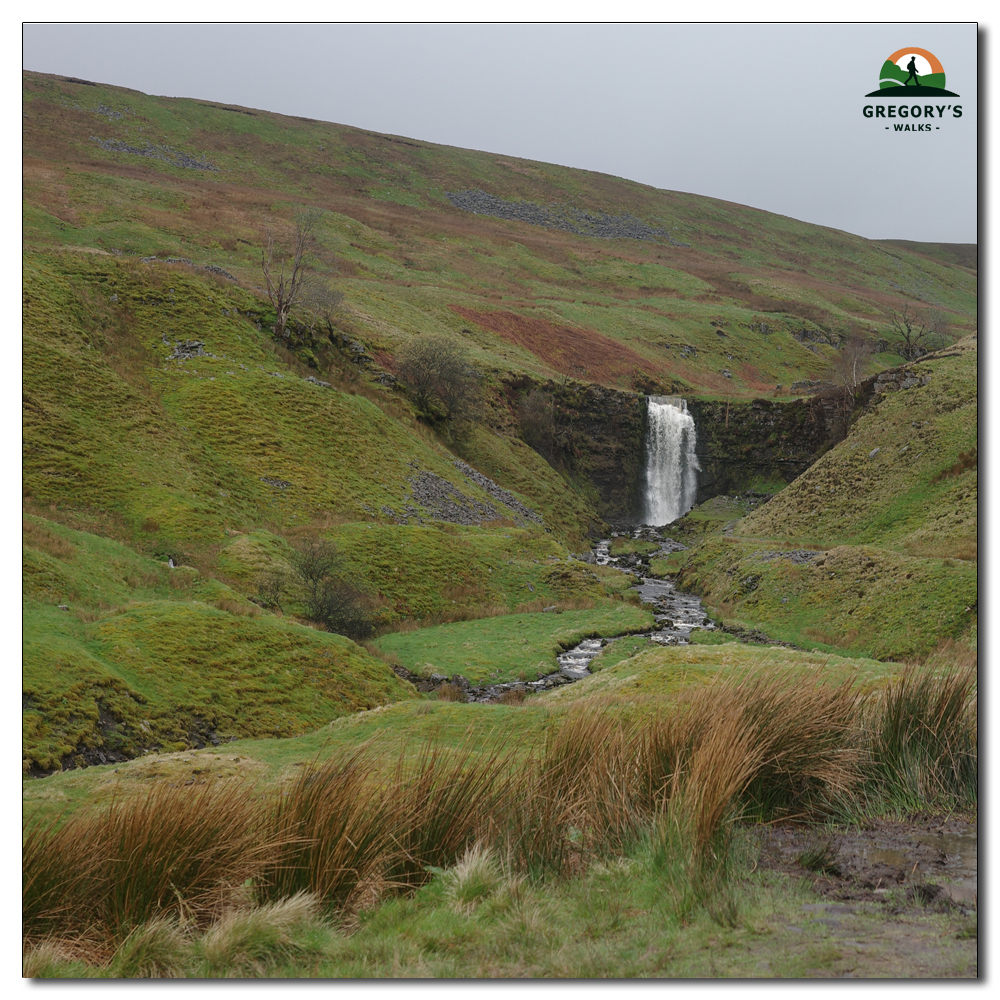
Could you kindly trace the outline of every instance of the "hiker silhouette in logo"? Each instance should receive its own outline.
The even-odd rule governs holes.
[[[904,83],[904,86],[908,86],[911,79],[913,80],[915,85],[919,85],[917,78],[919,74],[916,67],[915,56],[912,56],[906,67],[910,75]]]

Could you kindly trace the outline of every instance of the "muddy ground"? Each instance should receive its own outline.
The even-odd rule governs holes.
[[[763,977],[786,974],[787,962],[800,951],[803,967],[792,973],[811,977],[890,978],[978,978],[978,858],[976,821],[965,818],[936,819],[906,822],[878,821],[865,828],[768,827],[761,834],[760,866],[795,878],[815,896],[815,901],[799,904],[800,917],[780,930],[783,954],[777,969],[769,956],[763,956],[756,972]],[[809,968],[809,955],[816,955],[815,967]]]

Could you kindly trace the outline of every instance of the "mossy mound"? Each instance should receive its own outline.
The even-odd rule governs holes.
[[[25,552],[24,691],[25,766],[35,771],[128,758],[149,748],[180,749],[239,737],[300,734],[341,715],[413,696],[413,691],[383,663],[349,640],[264,613],[215,581],[201,581],[195,571],[176,570],[136,554],[117,542],[29,518]]]

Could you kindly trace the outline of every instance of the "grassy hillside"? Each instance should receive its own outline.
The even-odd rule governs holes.
[[[150,747],[168,750],[257,736],[289,736],[306,732],[341,715],[414,696],[412,687],[401,682],[386,665],[349,640],[261,612],[216,580],[206,579],[192,568],[171,569],[164,563],[144,557],[114,541],[33,517],[24,517],[25,582],[23,695],[25,767],[38,770],[124,759]]]
[[[705,539],[690,552],[673,556],[665,569],[677,573],[678,582],[703,594],[719,616],[796,644],[886,658],[923,657],[943,639],[976,643],[978,606],[978,354],[975,341],[968,340],[905,369],[910,387],[878,394],[852,425],[847,437],[767,503],[741,518],[737,504],[707,503],[682,520],[692,537]]]
[[[352,334],[377,350],[387,350],[418,333],[451,332],[489,360],[489,367],[584,379],[628,389],[647,382],[692,393],[744,396],[820,374],[832,353],[822,342],[855,330],[886,332],[888,311],[908,299],[958,332],[976,327],[975,262],[952,252],[873,241],[714,199],[663,191],[607,175],[370,133],[359,129],[199,101],[151,97],[137,92],[29,73],[24,75],[26,237],[30,246],[100,248],[118,255],[180,257],[227,270],[249,289],[261,284],[259,249],[264,228],[288,234],[295,212],[309,205],[323,210],[312,264],[345,292],[344,321]],[[465,211],[448,196],[485,190],[495,211],[550,215],[547,226]],[[583,211],[606,223],[577,233],[558,228]],[[601,238],[587,233],[639,232],[647,238]],[[818,334],[816,343],[800,343],[791,334],[805,330]]]
[[[975,342],[964,341],[938,356],[907,367],[907,376],[927,383],[885,393],[851,426],[847,439],[831,450],[773,500],[743,520],[739,533],[806,543],[868,542],[917,556],[933,555],[975,559],[977,539],[978,353]]]
[[[441,629],[498,629],[507,615],[533,616],[554,603],[590,619],[641,614],[613,598],[627,581],[613,571],[594,572],[572,558],[603,525],[595,484],[566,468],[586,469],[586,434],[568,435],[561,472],[525,443],[516,400],[548,380],[561,392],[593,383],[627,393],[661,391],[728,400],[747,399],[822,374],[852,332],[891,341],[889,313],[905,304],[952,337],[977,329],[975,260],[966,249],[872,241],[718,200],[653,189],[619,178],[196,100],[160,98],[102,85],[26,72],[24,79],[24,450],[28,761],[37,769],[219,738],[300,733],[342,713],[407,694],[385,664],[346,640],[303,626],[304,606],[290,593],[279,616],[255,607],[262,576],[289,575],[293,547],[318,536],[336,545],[344,572],[373,596],[381,628],[432,626],[382,639],[416,662]],[[903,465],[920,473],[912,483],[885,457],[903,449],[905,426],[851,432],[884,444],[878,469],[819,466],[850,485],[834,512],[787,508],[778,525],[752,518],[738,536],[888,547],[901,559],[931,560],[913,579],[929,579],[969,519],[969,472],[925,482],[969,449],[969,360],[933,361],[934,381],[916,391],[924,453]],[[416,338],[442,333],[460,342],[484,384],[472,421],[425,420],[394,380],[398,350]],[[305,333],[311,314],[293,312],[296,336],[278,344],[259,263],[269,233],[286,249],[301,211],[314,210],[315,231],[305,259],[315,282],[343,297],[322,333]],[[477,657],[482,673],[525,668],[498,634]],[[968,601],[962,567],[931,594]],[[709,587],[715,541],[687,560]],[[552,656],[549,624],[532,641],[534,664]],[[862,628],[856,642],[830,640],[831,649],[875,650]],[[928,634],[965,635],[957,619],[928,625]],[[887,343],[872,367],[899,363]],[[947,410],[949,386],[965,401]]]

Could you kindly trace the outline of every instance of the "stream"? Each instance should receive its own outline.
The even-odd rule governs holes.
[[[678,591],[671,581],[640,575],[649,559],[661,557],[687,548],[677,542],[664,536],[655,528],[642,527],[633,531],[615,531],[612,537],[598,541],[586,560],[600,566],[613,565],[638,574],[641,581],[632,588],[638,593],[643,604],[651,606],[656,624],[654,630],[636,634],[646,636],[650,641],[663,645],[687,645],[693,628],[714,628],[697,596]],[[588,638],[557,656],[559,667],[557,671],[531,682],[514,681],[466,688],[467,701],[485,703],[497,701],[508,691],[540,692],[571,683],[590,675],[589,663],[619,636],[614,638]],[[640,559],[634,555],[615,557],[610,554],[610,547],[614,537],[627,537],[660,543],[660,550]]]

